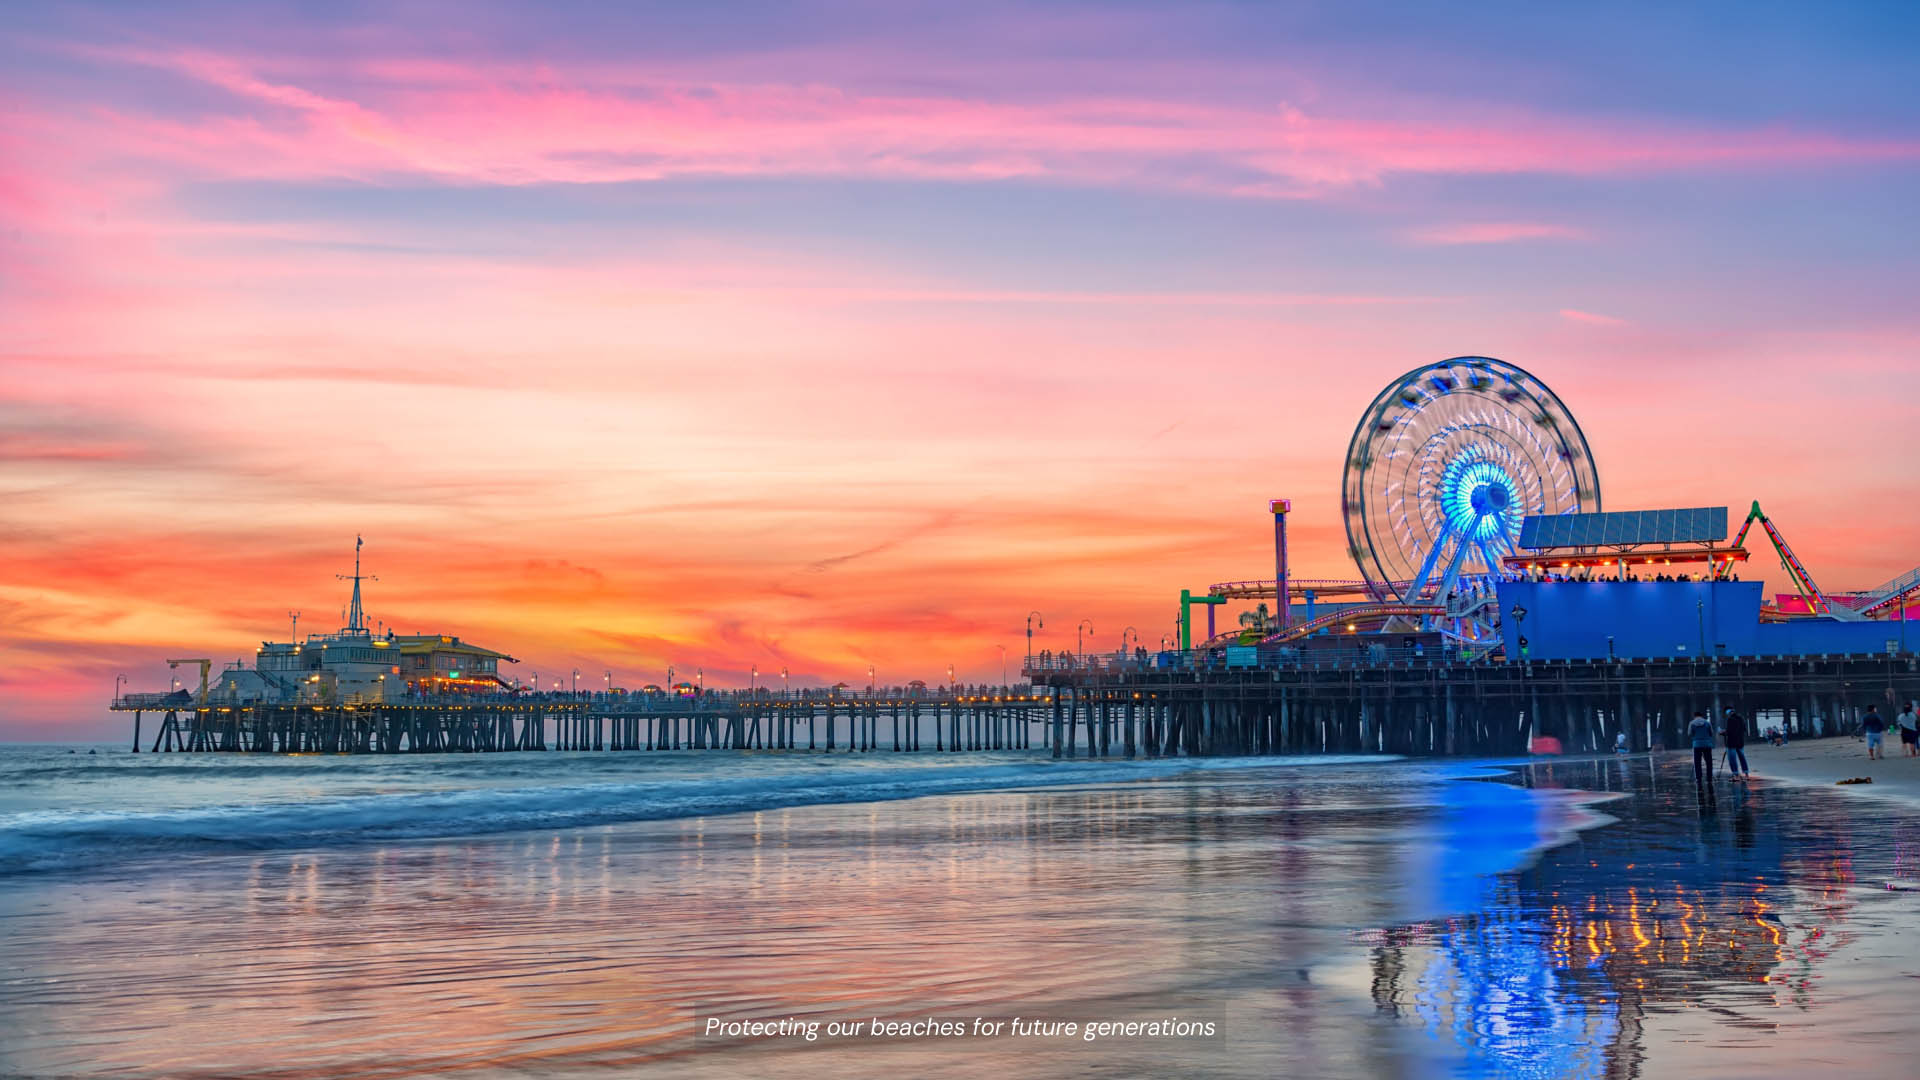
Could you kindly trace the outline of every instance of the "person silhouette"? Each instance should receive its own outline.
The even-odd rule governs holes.
[[[1688,735],[1693,751],[1693,769],[1696,785],[1710,785],[1713,778],[1715,738],[1713,727],[1704,710],[1696,710],[1688,728]]]

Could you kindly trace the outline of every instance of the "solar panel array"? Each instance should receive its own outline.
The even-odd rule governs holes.
[[[1658,543],[1688,543],[1721,541],[1728,536],[1728,507],[1718,507],[1528,516],[1522,522],[1517,546],[1528,549],[1540,549]]]

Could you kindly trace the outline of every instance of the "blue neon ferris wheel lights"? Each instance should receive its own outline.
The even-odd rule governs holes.
[[[1507,470],[1484,455],[1471,449],[1447,463],[1436,493],[1447,529],[1471,544],[1503,538],[1509,541],[1517,535],[1524,509],[1520,497],[1521,486]]]

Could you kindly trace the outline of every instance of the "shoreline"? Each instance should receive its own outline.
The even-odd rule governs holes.
[[[1871,761],[1867,758],[1864,739],[1844,734],[1791,742],[1782,748],[1764,743],[1751,743],[1745,748],[1755,779],[1893,799],[1920,805],[1920,757],[1906,757],[1897,733],[1890,731],[1884,745],[1886,757]],[[1716,778],[1724,778],[1724,747],[1715,748]],[[1841,784],[1837,781],[1858,777],[1871,777],[1871,784]]]

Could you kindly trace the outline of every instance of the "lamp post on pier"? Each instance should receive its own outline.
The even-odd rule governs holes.
[[[611,701],[611,672],[608,668],[604,674],[604,678],[606,686],[606,699]]]
[[[574,698],[578,698],[578,683],[579,669],[575,668],[572,672],[571,694]]]
[[[780,673],[783,683],[783,697],[790,696],[789,671],[787,667],[783,666]]]
[[[749,698],[753,697],[757,682],[757,664],[750,667]]]
[[[676,696],[675,681],[675,668],[670,664],[667,669],[667,685],[666,690],[668,699],[671,700]]]
[[[115,687],[114,700],[116,705],[120,700],[122,695],[121,688],[128,680],[124,674],[116,674],[115,679]]]
[[[1027,642],[1026,656],[1028,668],[1031,667],[1033,653],[1032,648],[1033,633],[1036,627],[1044,630],[1044,622],[1040,612],[1033,610],[1027,616],[1026,634]]]
[[[869,682],[868,692],[871,699],[877,695],[875,676],[875,669],[873,664],[869,664],[868,670]]]
[[[1092,634],[1095,628],[1089,619],[1082,619],[1076,628],[1076,656],[1080,661],[1084,661],[1084,635]]]
[[[1123,661],[1127,654],[1127,643],[1128,635],[1132,635],[1135,646],[1137,647],[1139,643],[1139,637],[1137,629],[1131,626],[1128,626],[1123,629],[1120,649]]]

